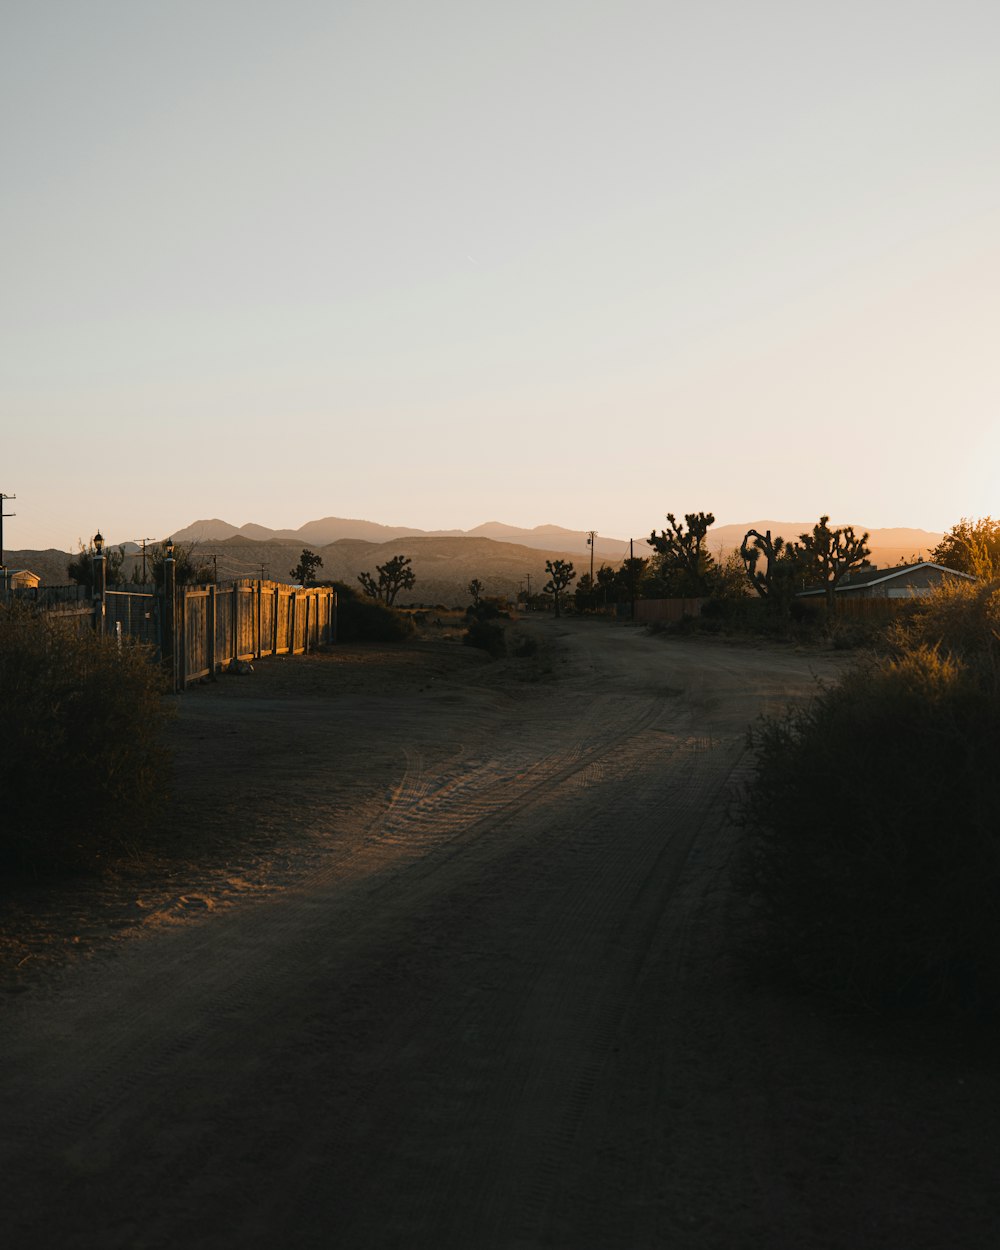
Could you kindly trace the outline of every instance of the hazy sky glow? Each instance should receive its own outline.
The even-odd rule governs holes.
[[[553,522],[628,538],[662,525],[665,511],[712,510],[720,521],[818,517],[943,530],[962,515],[1000,514],[1000,73],[1000,9],[994,0],[686,3],[561,0],[397,3],[225,0],[8,0],[0,5],[0,168],[4,169],[0,490],[17,494],[6,547],[68,547],[100,525],[111,539],[163,535],[201,516],[284,527],[330,514],[432,528]]]

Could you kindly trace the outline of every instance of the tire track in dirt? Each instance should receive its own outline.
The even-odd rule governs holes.
[[[664,915],[693,842],[718,819],[718,795],[738,757],[735,739],[705,734],[687,700],[605,690],[596,699],[571,681],[536,704],[546,715],[523,726],[504,720],[526,712],[494,703],[465,754],[455,743],[406,743],[420,721],[397,725],[404,763],[380,828],[332,848],[328,864],[280,901],[179,937],[166,963],[153,948],[118,962],[130,978],[124,995],[110,965],[82,972],[64,1017],[78,1035],[100,1040],[70,1065],[71,1036],[32,1052],[30,1028],[8,1054],[24,1081],[12,1106],[4,1165],[14,1189],[38,1196],[46,1167],[66,1205],[48,1214],[60,1245],[91,1245],[84,1219],[114,1208],[101,1245],[269,1245],[281,1226],[296,1229],[296,1245],[328,1245],[332,1219],[342,1247],[540,1244],[560,1233],[588,1146],[584,1134],[638,980],[663,947]],[[38,1231],[37,1221],[21,1210],[12,1223],[23,1238]],[[26,1006],[21,1018],[58,1021],[61,1014]],[[116,1032],[103,1026],[124,1004],[130,1019]],[[682,949],[683,925],[671,930]]]

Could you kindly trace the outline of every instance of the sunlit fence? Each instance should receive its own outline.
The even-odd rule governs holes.
[[[116,590],[101,589],[101,577],[94,579],[97,590],[80,599],[75,592],[56,593],[65,588],[52,588],[51,593],[7,591],[3,599],[31,603],[51,625],[124,639],[134,639],[149,645],[152,658],[164,665],[172,690],[182,690],[190,683],[208,678],[235,662],[252,660],[269,655],[299,655],[336,641],[337,592],[329,587],[308,588],[261,580],[239,582],[229,585],[172,586],[168,575],[165,588]]]
[[[173,641],[178,688],[219,671],[234,661],[248,661],[265,655],[299,655],[335,640],[337,597],[332,587],[305,588],[270,582],[256,581],[223,588],[214,586],[178,587],[175,596],[175,636]]]

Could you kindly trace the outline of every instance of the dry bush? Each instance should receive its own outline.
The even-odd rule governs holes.
[[[919,646],[933,646],[975,668],[980,680],[1000,691],[1000,580],[973,583],[948,580],[918,604],[918,610],[889,632],[889,643],[895,654],[902,655]]]
[[[494,658],[503,658],[506,653],[506,627],[502,620],[471,616],[468,627],[462,639],[463,644],[483,650]]]
[[[121,848],[141,841],[141,830],[150,817],[149,806],[165,783],[165,755],[160,734],[167,712],[162,693],[162,679],[146,647],[87,634],[80,636],[38,614],[13,607],[0,610],[0,689],[3,693],[3,748],[0,759],[4,814],[0,826],[0,860],[9,867],[48,872],[92,866]]]
[[[761,952],[768,968],[796,981],[870,1004],[995,1013],[1000,1005],[1000,909],[995,905],[1000,868],[1000,713],[995,685],[980,667],[918,637],[892,656],[858,666],[837,686],[821,692],[805,710],[762,721],[752,735],[757,752],[756,775],[745,796],[742,817],[748,835],[742,880],[759,906]]]
[[[409,614],[357,593],[354,588],[342,582],[333,581],[316,584],[332,586],[338,594],[337,622],[337,639],[341,642],[369,641],[392,642],[405,640],[414,633],[414,623]]]

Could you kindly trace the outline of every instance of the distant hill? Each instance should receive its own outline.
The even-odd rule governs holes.
[[[199,521],[173,534],[174,541],[197,544],[197,561],[217,569],[220,581],[260,576],[287,581],[304,545],[324,558],[319,576],[355,585],[360,571],[374,572],[375,566],[398,554],[409,556],[418,582],[410,597],[415,602],[457,604],[466,602],[468,583],[475,577],[485,583],[486,594],[514,596],[530,574],[533,590],[545,584],[545,560],[561,558],[573,562],[578,575],[590,569],[586,533],[548,524],[527,530],[492,521],[467,532],[435,533],[384,526],[371,522],[326,518],[293,530],[271,530],[251,523],[238,528],[219,519]],[[914,557],[928,557],[943,535],[914,528],[871,529],[872,562],[883,568]],[[716,555],[736,549],[749,528],[792,539],[812,528],[813,522],[759,521],[714,526],[709,532],[710,550]],[[66,585],[70,552],[48,551],[8,551],[8,568],[26,568],[40,574],[44,585]],[[617,564],[626,552],[626,541],[598,538],[595,562]],[[318,539],[339,528],[353,531],[324,543]],[[635,542],[635,555],[648,556],[644,535]],[[138,557],[130,554],[129,563],[137,569]]]
[[[485,538],[513,543],[546,551],[559,550],[576,551],[578,558],[585,554],[589,560],[586,531],[577,531],[554,525],[543,525],[529,529],[492,521],[468,531],[458,529],[433,531],[403,526],[395,527],[358,519],[328,517],[305,523],[297,530],[285,529],[273,530],[251,523],[238,527],[217,518],[200,520],[173,533],[174,541],[219,541],[240,537],[256,541],[286,541],[300,542],[314,550],[342,539],[360,539],[375,543],[388,542],[405,537],[456,537]],[[598,535],[595,550],[597,557],[620,558],[625,554],[627,540]]]
[[[52,549],[44,550],[25,550],[5,551],[5,563],[8,570],[12,572],[21,569],[26,569],[39,575],[43,585],[65,585],[69,583],[67,567],[72,557],[70,553]]]
[[[409,557],[417,580],[413,591],[404,594],[404,601],[463,606],[468,602],[467,586],[474,577],[483,582],[486,594],[514,598],[530,573],[532,590],[539,590],[546,579],[545,561],[559,558],[571,560],[580,574],[588,567],[577,551],[541,550],[486,538],[421,536],[405,536],[377,544],[360,538],[344,538],[328,545],[311,547],[324,561],[316,576],[324,580],[338,580],[355,587],[361,571],[375,572],[375,567],[400,554]],[[256,544],[235,538],[221,544],[199,543],[198,554],[202,560],[216,552],[220,579],[241,576],[260,576],[261,563],[265,565],[268,577],[287,578],[298,559],[301,543],[284,540]]]
[[[296,530],[272,530],[252,523],[237,527],[219,519],[201,520],[173,533],[175,541],[213,542],[240,538],[257,542],[295,542],[316,550],[342,540],[363,540],[375,544],[394,542],[402,538],[483,538],[548,552],[571,553],[579,568],[589,563],[588,533],[550,524],[527,529],[492,520],[467,531],[457,530],[427,531],[412,527],[394,527],[363,520],[328,517],[307,523]],[[918,555],[927,558],[942,537],[941,533],[911,528],[870,529],[873,562],[883,567]],[[791,540],[811,528],[815,521],[759,521],[712,526],[708,537],[713,553],[737,548],[747,530],[752,528]],[[614,562],[627,554],[628,540],[598,534],[595,546],[596,559]],[[648,554],[645,544],[648,531],[635,536],[636,554]],[[855,523],[857,533],[867,527]],[[661,517],[657,530],[665,523]]]

